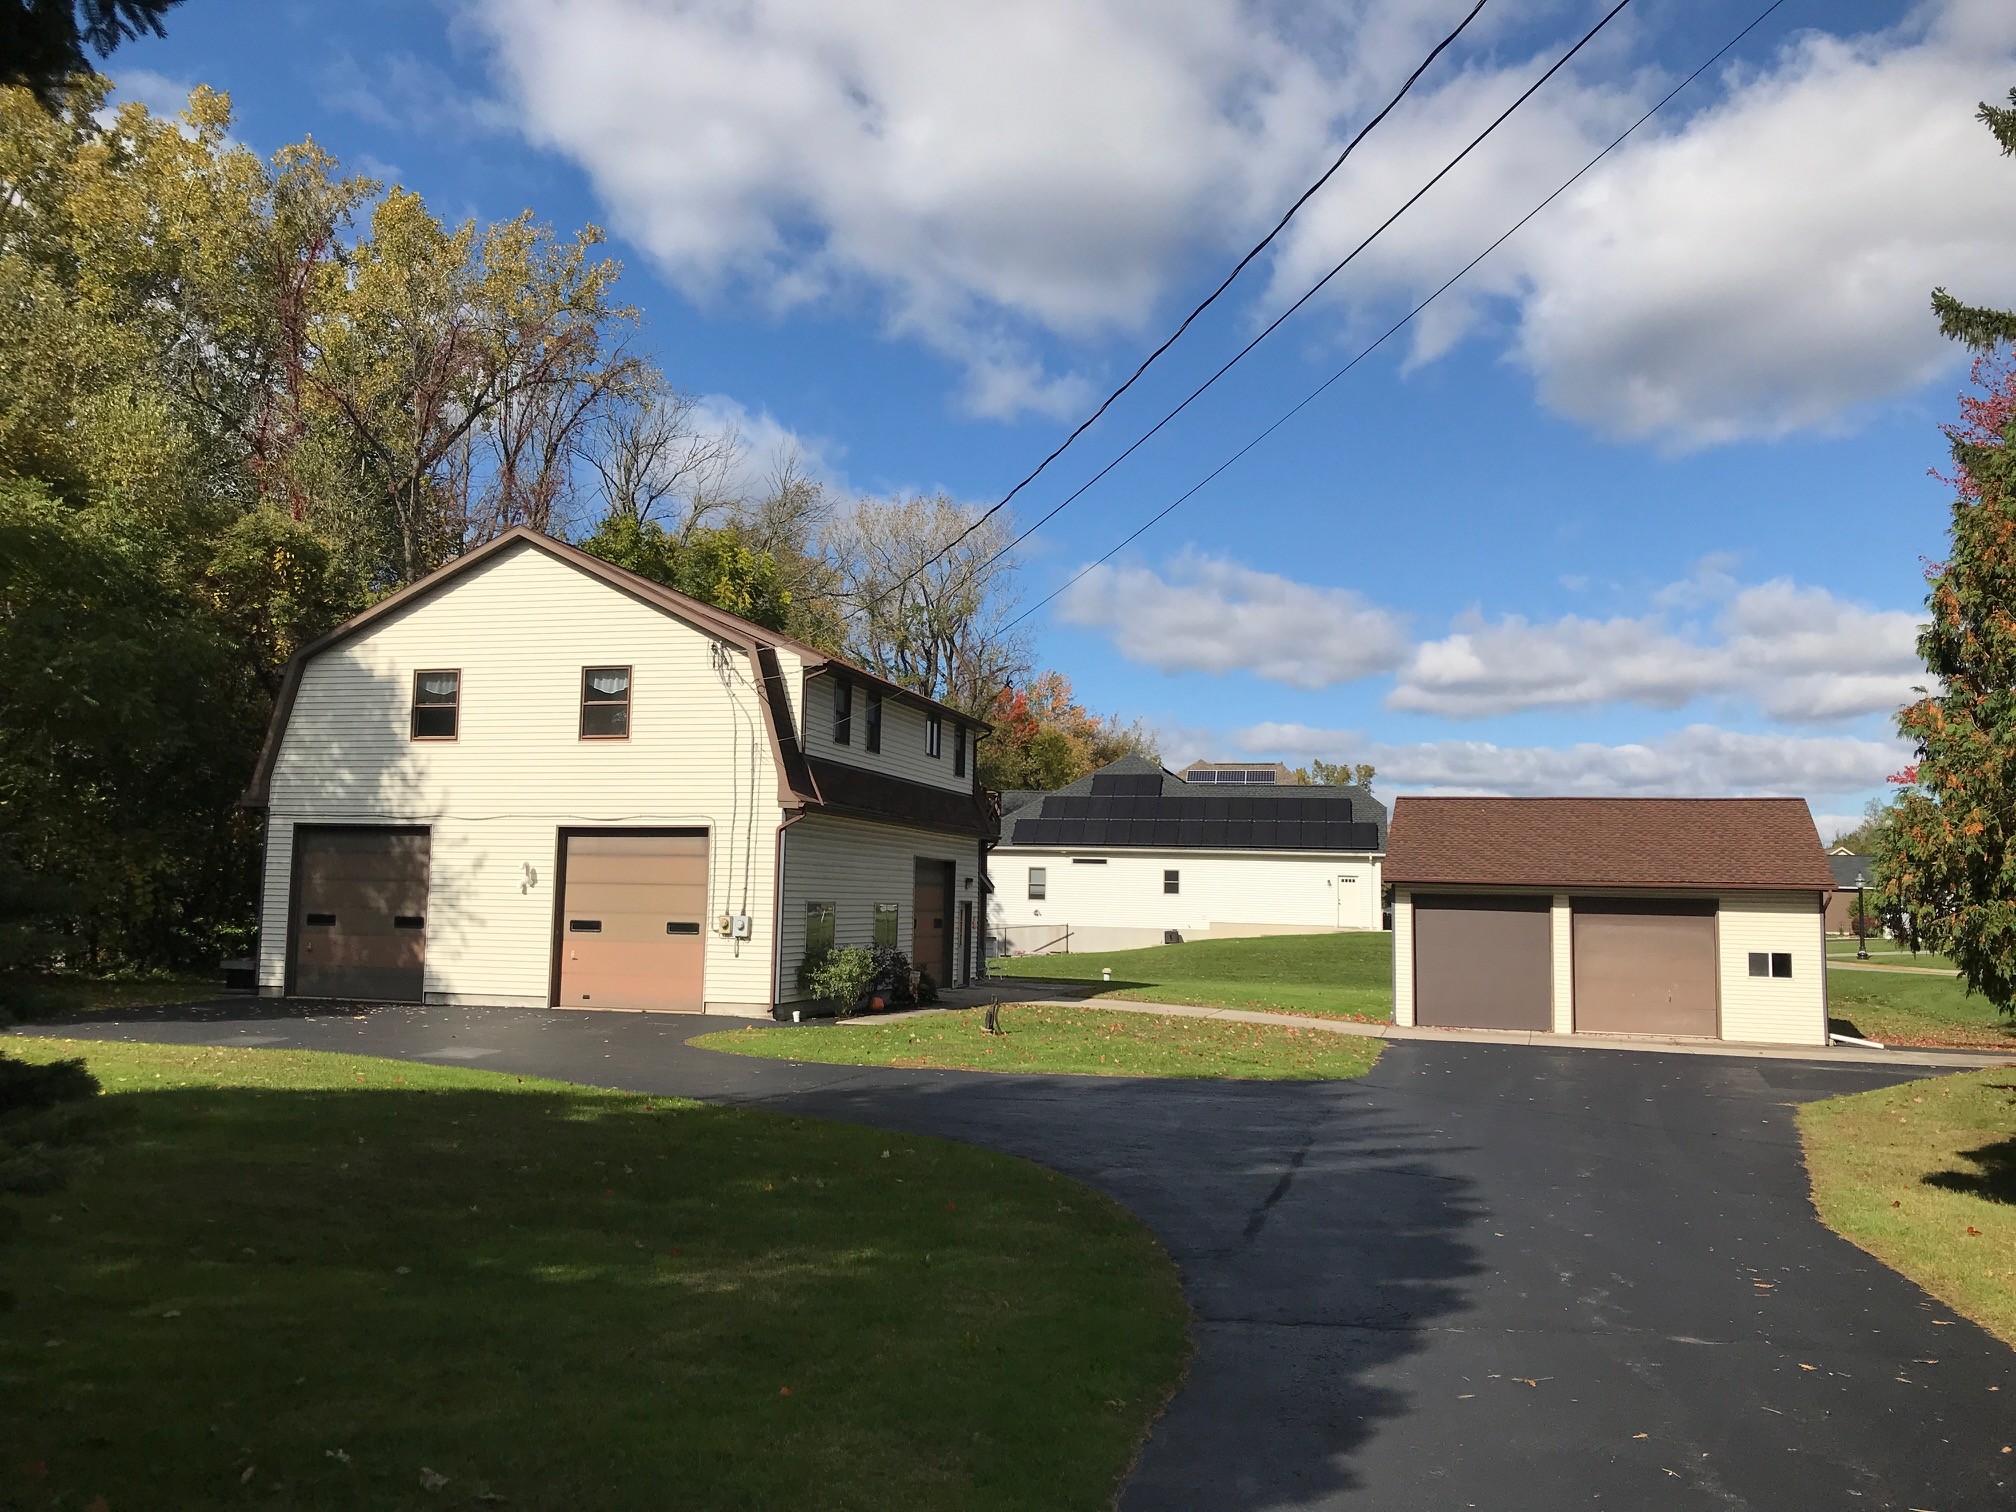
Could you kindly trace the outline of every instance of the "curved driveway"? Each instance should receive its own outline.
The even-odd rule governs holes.
[[[268,1045],[453,1062],[625,1088],[743,1102],[963,1139],[1038,1160],[1116,1196],[1155,1228],[1181,1267],[1197,1317],[1195,1364],[1122,1495],[1122,1509],[1494,1509],[1972,1509],[2016,1505],[2015,1354],[1818,1224],[1808,1202],[1792,1111],[1797,1102],[1906,1079],[1891,1068],[1600,1051],[1397,1042],[1361,1082],[1211,1083],[866,1070],[719,1056],[684,1043],[713,1022],[625,1015],[433,1008],[308,1016],[241,1002],[174,1017],[51,1032],[190,1043]]]

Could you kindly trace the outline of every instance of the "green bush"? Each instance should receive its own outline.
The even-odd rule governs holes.
[[[817,962],[809,966],[803,977],[804,986],[816,996],[833,1002],[843,1017],[858,1010],[876,974],[876,965],[871,951],[857,947],[846,947],[829,951]]]

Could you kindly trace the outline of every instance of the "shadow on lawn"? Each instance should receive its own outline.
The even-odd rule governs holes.
[[[838,1089],[792,1097],[793,1110],[946,1135],[1027,1156],[1109,1193],[1150,1223],[1178,1261],[1196,1318],[1197,1353],[1181,1391],[1152,1435],[1119,1503],[1126,1512],[1181,1508],[1254,1509],[1313,1503],[1363,1486],[1352,1462],[1386,1422],[1418,1409],[1406,1394],[1373,1380],[1427,1344],[1438,1322],[1468,1309],[1468,1282],[1486,1269],[1466,1234],[1482,1211],[1471,1182],[1455,1170],[1462,1151],[1350,1084],[1099,1081],[940,1076],[933,1082]]]
[[[1950,1170],[1933,1173],[1922,1178],[1922,1184],[1977,1197],[2003,1204],[2016,1205],[2016,1136],[1956,1154],[1977,1166],[1973,1171]],[[1991,1084],[1992,1089],[2016,1093],[2016,1084]]]

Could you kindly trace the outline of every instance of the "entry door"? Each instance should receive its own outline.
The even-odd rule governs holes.
[[[1365,928],[1365,902],[1366,884],[1356,875],[1338,874],[1332,879],[1336,898],[1336,925],[1341,928]]]
[[[295,832],[289,980],[293,994],[306,997],[412,1002],[423,1000],[430,835],[422,828],[299,828]]]
[[[1551,901],[1548,897],[1415,895],[1413,912],[1417,1024],[1427,1026],[1547,1031],[1551,1026]]]
[[[1574,995],[1575,1025],[1577,1031],[1715,1037],[1718,1033],[1715,921],[1715,903],[1695,901],[1573,900]]]
[[[953,865],[949,862],[918,858],[914,864],[913,926],[913,965],[930,972],[940,985],[948,986],[953,984],[952,932],[949,927],[952,909]]]
[[[569,834],[564,839],[562,907],[557,948],[560,960],[557,1000],[560,1006],[698,1012],[704,1008],[704,930],[707,905],[708,841],[704,831]]]

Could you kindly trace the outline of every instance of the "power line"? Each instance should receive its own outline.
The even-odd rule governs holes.
[[[1633,0],[1620,0],[1566,52],[1444,166],[1295,301],[1171,410],[1060,502],[974,569],[977,574],[1046,525],[1162,430],[1307,303],[1464,160],[1585,47]],[[978,520],[917,570],[920,575],[982,522]]]
[[[1325,171],[1297,197],[1267,234],[1248,250],[1210,293],[1187,314],[1171,334],[1059,444],[1027,474],[943,548],[876,599],[901,590],[1013,500],[1100,419],[1147,371],[1275,240],[1310,199],[1322,189],[1351,156],[1363,140],[1403,101],[1430,66],[1454,43],[1481,12],[1489,0],[1477,0],[1458,25],[1434,45],[1385,105],[1360,127]]]
[[[1761,13],[1525,215],[1315,389],[1235,451],[1211,471],[1096,560],[1003,626],[1004,631],[1029,618],[1146,533],[1292,419],[1383,345],[1595,167],[1684,90],[1750,35],[1789,0],[1775,0]]]

